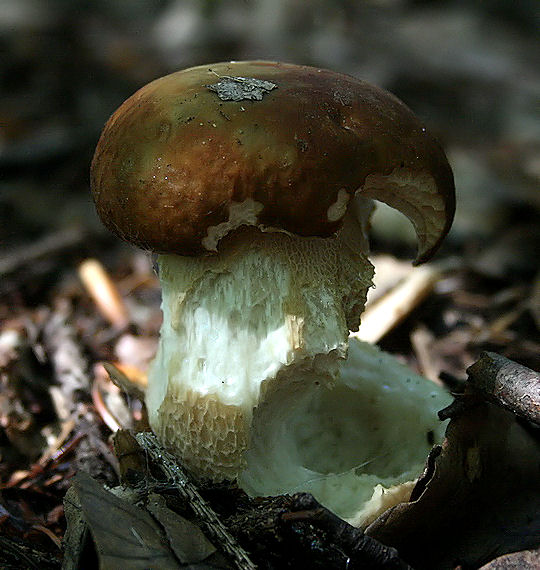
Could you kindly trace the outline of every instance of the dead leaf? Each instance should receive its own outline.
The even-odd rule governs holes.
[[[122,483],[126,484],[143,481],[148,472],[148,467],[143,454],[135,438],[131,432],[127,430],[119,430],[114,434],[113,438],[115,454],[118,459],[120,476]]]
[[[365,532],[383,543],[397,548],[402,558],[417,569],[452,569],[459,565],[476,567],[496,557],[513,551],[536,547],[540,539],[540,442],[513,414],[493,404],[481,403],[464,409],[449,423],[440,455],[434,461],[434,469],[427,483],[423,479],[419,483],[423,488],[413,490],[414,501],[399,505],[381,515]]]
[[[160,532],[158,525],[146,511],[114,495],[85,473],[81,472],[74,477],[73,484],[79,498],[83,515],[93,536],[99,558],[101,570],[117,570],[122,567],[132,570],[175,570],[181,567],[168,548]]]
[[[165,499],[159,495],[154,493],[149,496],[148,501],[146,506],[149,511],[165,530],[170,546],[178,558],[183,563],[195,563],[203,561],[216,552],[216,548],[212,544],[206,537],[199,527],[169,509],[166,505]]]

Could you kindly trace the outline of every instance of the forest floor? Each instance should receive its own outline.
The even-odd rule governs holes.
[[[492,568],[539,566],[540,539],[538,472],[540,439],[534,409],[540,359],[540,124],[537,107],[540,80],[536,58],[535,2],[439,3],[406,1],[321,3],[323,15],[303,3],[283,1],[275,13],[264,9],[268,2],[202,3],[143,2],[59,4],[54,10],[26,0],[12,0],[0,19],[0,44],[10,56],[0,62],[2,106],[0,110],[0,217],[0,568],[209,568],[258,566],[262,568],[401,568],[408,562],[415,568],[476,568],[505,552],[523,551],[518,559],[497,562]],[[379,84],[400,96],[441,139],[455,172],[458,202],[455,226],[431,266],[437,275],[417,288],[404,317],[368,338],[430,380],[446,387],[465,405],[452,411],[446,447],[435,449],[413,495],[423,499],[368,535],[353,530],[304,495],[252,501],[232,486],[197,487],[166,461],[160,466],[151,455],[164,453],[155,443],[130,436],[147,428],[143,396],[147,367],[156,349],[161,321],[159,284],[150,255],[120,244],[101,227],[92,206],[87,173],[99,132],[109,114],[140,85],[172,70],[209,61],[262,57],[335,68]],[[373,260],[380,271],[371,306],[412,276],[409,268],[412,246],[396,220],[373,225]],[[498,362],[510,399],[529,400],[529,407],[511,404],[503,395],[472,387],[466,371],[488,351],[511,360]],[[470,465],[471,449],[490,450],[481,477],[456,468]],[[512,378],[524,374],[531,383],[530,394],[521,395]],[[433,523],[410,530],[410,519]],[[485,368],[478,375],[494,379],[499,373]],[[398,547],[399,556],[380,542]],[[444,560],[435,558],[445,548]],[[402,545],[396,535],[408,537]]]

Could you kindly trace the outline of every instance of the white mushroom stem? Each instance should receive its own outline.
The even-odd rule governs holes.
[[[339,361],[346,358],[349,330],[357,328],[374,271],[366,256],[365,224],[371,208],[367,208],[364,221],[349,218],[337,238],[302,238],[279,233],[264,233],[254,228],[246,228],[222,240],[219,254],[201,259],[162,254],[159,259],[163,316],[159,349],[149,375],[147,403],[152,429],[168,447],[172,448],[196,474],[216,479],[235,478],[245,465],[244,455],[249,445],[253,411],[278,384],[290,386],[291,395],[305,383],[331,385],[337,377]]]
[[[152,429],[195,475],[217,480],[234,478],[251,495],[268,495],[305,490],[313,493],[323,504],[360,526],[392,503],[406,498],[433,441],[442,438],[442,427],[434,413],[449,402],[442,390],[372,347],[349,337],[349,331],[357,329],[374,270],[367,258],[366,230],[369,207],[361,220],[348,216],[337,238],[297,238],[283,233],[264,233],[255,228],[242,228],[221,241],[218,254],[199,259],[162,254],[159,259],[163,315],[160,345],[150,372],[146,400]]]

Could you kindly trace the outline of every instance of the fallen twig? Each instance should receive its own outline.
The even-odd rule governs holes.
[[[411,570],[410,566],[401,559],[396,549],[384,545],[373,538],[364,534],[362,530],[352,526],[324,507],[314,499],[312,495],[305,493],[294,495],[293,512],[284,513],[281,517],[283,521],[291,523],[299,521],[307,522],[324,530],[334,542],[340,545],[348,555],[347,568],[360,568]]]
[[[350,335],[370,343],[376,343],[405,318],[413,309],[419,305],[432,290],[436,283],[441,279],[443,272],[440,267],[433,265],[425,265],[410,271],[409,275],[379,299],[367,306],[362,316],[362,320],[359,331]]]
[[[499,404],[516,414],[540,426],[540,374],[500,355],[492,352],[484,352],[478,361],[466,370],[469,376],[468,383],[474,390],[484,395],[488,400]]]
[[[102,264],[97,259],[88,259],[79,264],[78,273],[80,278],[86,290],[95,303],[99,311],[106,320],[118,330],[123,330],[129,323],[130,318],[128,310],[115,284],[110,277]]]
[[[155,435],[149,432],[142,432],[135,435],[139,444],[162,471],[172,485],[176,487],[181,496],[188,501],[191,507],[200,520],[209,536],[235,563],[239,570],[255,570],[256,567],[245,551],[230,534],[214,511],[202,497],[188,476],[178,464],[177,460],[159,444]]]

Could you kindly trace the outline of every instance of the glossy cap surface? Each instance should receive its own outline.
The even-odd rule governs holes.
[[[153,81],[134,94],[112,115],[104,129],[92,163],[91,182],[96,208],[105,225],[124,239],[149,250],[195,256],[216,249],[220,239],[241,225],[253,225],[265,229],[276,229],[303,236],[329,237],[338,231],[351,197],[357,192],[385,202],[403,212],[413,222],[419,239],[418,263],[429,257],[451,226],[455,205],[453,176],[442,149],[411,111],[393,95],[356,78],[326,70],[288,64],[256,61],[211,64],[183,70]]]

